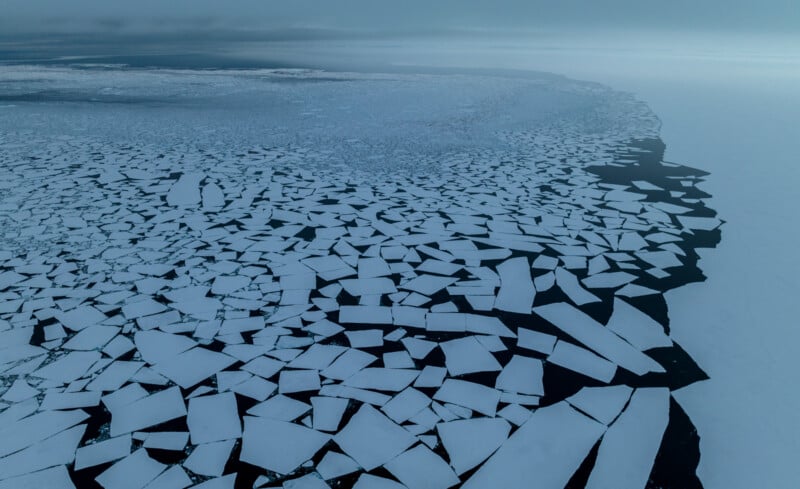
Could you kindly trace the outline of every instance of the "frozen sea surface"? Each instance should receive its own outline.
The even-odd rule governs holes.
[[[695,472],[699,456],[697,432],[670,393],[706,376],[671,337],[664,292],[703,278],[695,249],[717,245],[720,222],[697,186],[705,173],[664,160],[658,120],[641,102],[603,87],[552,76],[385,75],[286,70],[218,71],[0,67],[0,420],[0,487],[207,488],[415,488],[485,487],[700,488]]]

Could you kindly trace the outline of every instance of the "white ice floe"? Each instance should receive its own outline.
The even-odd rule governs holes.
[[[242,369],[262,377],[266,379],[270,378],[281,370],[285,365],[285,363],[265,356],[259,356],[254,358],[245,364]]]
[[[351,347],[356,348],[362,348],[379,347],[383,345],[383,338],[384,332],[381,330],[373,329],[374,330],[345,331],[345,336],[347,337]]]
[[[414,384],[415,387],[437,387],[441,386],[447,373],[446,369],[442,367],[437,367],[428,365],[423,368],[416,380]]]
[[[91,350],[100,349],[112,339],[120,332],[120,328],[111,326],[92,325],[87,327],[79,332],[62,345],[62,348],[72,350],[80,350],[84,351]]]
[[[339,322],[344,323],[384,324],[392,324],[392,313],[391,308],[382,306],[342,306],[339,311]]]
[[[205,476],[218,476],[222,475],[225,465],[229,458],[236,440],[225,440],[208,443],[201,443],[194,447],[191,453],[183,463],[183,467],[197,474]]]
[[[333,440],[347,454],[366,470],[372,470],[393,459],[417,440],[413,435],[369,405],[364,405],[354,414],[345,427],[334,436]]]
[[[201,200],[201,195],[199,185],[205,176],[201,174],[186,173],[180,176],[176,183],[169,190],[166,197],[167,203],[172,206],[192,206],[198,204]]]
[[[182,452],[185,448],[189,439],[189,432],[155,432],[147,434],[142,445],[145,448],[152,448],[166,450],[177,451]]]
[[[518,337],[517,342],[518,347],[539,352],[545,354],[549,354],[553,351],[557,338],[554,336],[536,331],[523,328],[518,328],[517,333]]]
[[[82,438],[86,429],[86,425],[78,425],[32,445],[15,453],[0,458],[0,479],[10,478],[60,465],[71,464],[75,458],[76,449]]]
[[[353,473],[361,468],[354,460],[338,452],[328,451],[316,467],[317,471],[323,479],[327,480],[336,478],[348,474]]]
[[[22,378],[19,378],[3,393],[2,400],[13,403],[18,403],[35,397],[39,394],[39,390],[31,386]]]
[[[473,418],[437,424],[437,431],[450,460],[450,464],[457,474],[461,474],[475,467],[485,460],[506,441],[511,429],[511,425],[503,419],[495,418]]]
[[[313,422],[313,427],[315,430],[331,432],[338,430],[343,415],[348,405],[348,401],[345,399],[318,396],[311,398],[311,403],[313,407],[313,412],[312,416]]]
[[[390,294],[396,292],[396,287],[391,279],[383,277],[377,277],[375,278],[363,278],[342,280],[339,282],[347,293],[353,296],[361,296],[373,294]]]
[[[98,465],[116,460],[125,457],[131,453],[131,436],[127,434],[115,438],[111,438],[103,441],[81,447],[76,451],[74,468],[77,470]]]
[[[434,399],[444,402],[448,402],[474,410],[488,416],[494,416],[500,398],[500,394],[497,390],[472,382],[461,380],[447,378],[434,395]]]
[[[600,381],[607,383],[611,381],[616,373],[616,365],[585,349],[565,341],[559,340],[556,344],[552,353],[548,356],[547,361],[565,368],[582,374]]]
[[[91,352],[73,352],[69,353],[39,369],[33,373],[34,376],[62,383],[69,383],[85,375],[88,371],[101,357],[98,352],[93,351]]]
[[[406,351],[396,351],[394,352],[387,352],[382,355],[382,361],[387,368],[404,369],[412,369],[416,367],[414,361]]]
[[[401,341],[409,353],[412,358],[419,359],[424,359],[437,345],[437,343],[418,338],[403,338]]]
[[[439,345],[445,356],[446,364],[448,371],[451,376],[457,376],[470,373],[481,372],[500,371],[502,367],[492,354],[473,336],[469,336],[462,338],[440,343]]]
[[[245,416],[240,460],[282,474],[288,474],[315,455],[330,437],[317,431],[289,422],[270,419]],[[285,441],[291,439],[291,444]]]
[[[188,408],[187,421],[193,444],[199,444],[239,438],[241,434],[241,425],[238,413],[236,397],[231,392],[216,395],[197,397],[190,399]]]
[[[359,258],[358,263],[358,277],[364,279],[387,276],[392,274],[388,264],[383,258],[377,257],[369,257],[365,258]]]
[[[183,388],[189,388],[233,364],[237,361],[230,356],[201,347],[197,347],[186,351],[153,365],[154,369]]]
[[[312,473],[301,477],[285,481],[281,487],[284,489],[330,489],[330,486],[323,481],[317,474]]]
[[[209,210],[223,207],[225,202],[224,197],[224,192],[217,184],[210,182],[203,186],[201,193],[202,195],[202,202],[203,208]]]
[[[144,360],[151,364],[155,364],[169,359],[197,345],[191,338],[181,335],[165,333],[160,331],[137,331],[134,336],[134,342],[139,353]]]
[[[81,408],[86,408],[96,406],[100,404],[101,396],[101,392],[59,392],[51,391],[46,394],[40,406],[40,410],[59,410]]]
[[[521,426],[531,415],[532,411],[517,404],[510,404],[498,411],[497,415],[507,420],[517,426]]]
[[[319,373],[315,370],[283,370],[280,372],[279,385],[279,393],[285,394],[308,391],[318,391],[320,387],[320,380]]]
[[[119,461],[103,472],[95,479],[104,489],[141,489],[151,482],[165,470],[166,466],[149,457],[145,449],[140,449]]]
[[[508,363],[503,368],[497,378],[495,386],[497,389],[508,392],[529,395],[535,395],[539,396],[544,395],[543,376],[543,366],[541,360],[518,355],[514,355]]]
[[[362,473],[352,489],[409,489],[403,485],[393,480],[364,473]]]
[[[122,307],[122,312],[127,319],[137,319],[142,317],[160,313],[166,311],[167,307],[160,303],[150,298],[144,298],[138,301],[129,303]]]
[[[94,307],[87,305],[83,305],[62,313],[55,315],[60,323],[70,329],[77,331],[101,322],[107,319],[106,315],[101,312]]]
[[[424,295],[429,296],[439,291],[456,282],[459,279],[450,277],[439,276],[428,274],[423,274],[404,283],[399,286],[400,289],[409,290]]]
[[[220,477],[217,477],[206,481],[196,485],[192,485],[190,489],[234,489],[236,474],[231,474]]]
[[[172,387],[139,399],[117,406],[113,408],[106,404],[112,415],[110,430],[112,436],[116,436],[150,427],[186,415],[186,408],[179,387]]]
[[[412,369],[380,368],[365,368],[346,378],[343,384],[347,386],[359,388],[385,391],[398,392],[409,386],[419,375],[419,371]]]
[[[146,486],[145,489],[184,489],[192,485],[192,481],[180,466],[175,465],[163,472]]]
[[[495,309],[529,315],[534,301],[535,291],[532,279],[528,259],[523,257],[509,259],[496,267],[500,277],[500,287],[494,305]]]
[[[634,392],[626,409],[608,430],[601,442],[596,460],[587,484],[587,489],[598,489],[612,487],[623,489],[641,489],[646,487],[652,468],[653,462],[661,444],[661,440],[668,423],[670,395],[667,388],[639,388]]]
[[[281,420],[286,421],[291,421],[308,412],[312,407],[308,404],[283,395],[276,395],[250,408],[246,413],[256,416]]]
[[[620,287],[636,279],[638,276],[624,272],[604,272],[602,273],[597,273],[582,280],[583,285],[589,288],[598,288],[602,289],[607,288],[615,288]]]
[[[370,365],[378,359],[375,356],[357,349],[348,349],[329,366],[321,371],[321,375],[328,378],[339,380],[344,380],[366,367]]]
[[[529,488],[533,480],[539,488],[547,489],[559,489],[564,487],[577,469],[592,447],[603,434],[605,427],[572,409],[568,404],[561,402],[535,412],[462,486],[466,489],[473,489],[491,487],[501,480],[504,488],[513,489]]]
[[[633,389],[624,385],[616,385],[605,387],[584,387],[577,393],[566,399],[571,405],[595,419],[606,425],[611,424],[616,418],[629,400],[631,393]]]
[[[582,287],[578,281],[576,276],[563,268],[560,267],[555,269],[555,275],[556,283],[561,290],[576,304],[580,306],[589,303],[600,302],[599,298]]]
[[[459,483],[459,479],[444,460],[424,445],[418,445],[403,453],[385,464],[386,469],[396,477],[409,489],[446,489]]]
[[[555,303],[535,308],[535,312],[574,338],[619,366],[639,375],[643,375],[649,372],[664,372],[663,367],[586,314],[566,303]]]
[[[392,306],[393,323],[396,325],[420,328],[425,328],[426,322],[426,317],[427,309],[418,307],[398,305]]]
[[[380,409],[390,418],[397,423],[402,423],[416,415],[429,405],[431,401],[429,397],[416,389],[409,387],[395,396]]]
[[[613,312],[606,326],[635,347],[642,351],[654,348],[671,346],[672,342],[665,333],[663,327],[648,315],[621,299],[615,298]]]
[[[118,389],[139,371],[145,364],[141,362],[135,362],[117,361],[112,363],[107,367],[88,384],[85,389],[92,391],[113,391]]]

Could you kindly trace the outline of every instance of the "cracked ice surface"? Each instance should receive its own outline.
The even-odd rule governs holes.
[[[529,487],[688,487],[697,461],[673,452],[674,443],[695,443],[690,424],[668,393],[705,376],[670,338],[663,291],[701,278],[695,248],[716,245],[719,223],[697,186],[704,173],[662,161],[657,119],[641,103],[601,87],[548,76],[509,78],[481,76],[365,75],[289,71],[201,72],[43,69],[2,68],[7,100],[0,135],[0,488],[40,487],[169,488],[202,487],[368,488]]]

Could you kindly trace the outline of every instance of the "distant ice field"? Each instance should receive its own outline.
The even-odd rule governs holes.
[[[29,130],[41,135],[83,136],[119,142],[233,147],[297,145],[331,153],[327,159],[359,167],[367,166],[391,169],[401,166],[420,167],[433,155],[449,151],[506,146],[499,136],[503,131],[529,129],[566,119],[588,133],[611,132],[617,124],[635,125],[634,121],[623,121],[613,92],[598,86],[576,83],[550,76],[515,78],[485,76],[397,75],[316,72],[307,70],[152,70],[93,67],[89,69],[0,66],[0,102],[4,113],[0,124],[16,131]],[[654,121],[649,121],[637,131],[652,132]]]
[[[364,74],[298,70],[152,70],[107,66],[60,67],[4,66],[0,76],[0,489],[25,487],[182,488],[528,488],[678,488],[701,487],[694,472],[699,458],[697,433],[670,393],[706,376],[671,337],[663,292],[703,278],[695,249],[717,245],[721,223],[698,187],[706,173],[664,160],[658,120],[642,102],[602,86],[544,74],[517,76],[462,74]]]

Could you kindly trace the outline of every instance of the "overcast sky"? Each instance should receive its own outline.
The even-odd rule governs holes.
[[[629,29],[800,34],[800,0],[394,0],[179,0],[1,0],[0,31],[6,35],[68,32],[79,33],[172,33],[184,31],[256,31],[296,29],[344,30],[349,32],[390,31],[397,33],[443,32],[456,30],[523,31],[555,31],[567,29]]]

